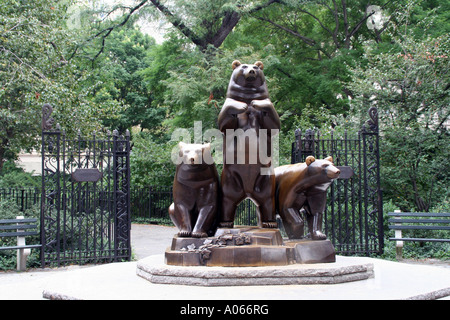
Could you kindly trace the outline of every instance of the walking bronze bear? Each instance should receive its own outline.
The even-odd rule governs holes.
[[[340,174],[340,170],[334,166],[332,156],[322,160],[316,160],[313,156],[309,156],[305,159],[305,163],[299,163],[282,166],[275,168],[277,200],[277,211],[283,221],[283,225],[287,234],[290,239],[298,239],[303,237],[304,233],[304,223],[299,211],[303,208],[305,208],[308,226],[312,240],[325,240],[326,236],[322,231],[322,217],[325,210],[326,202],[326,192],[333,180],[338,178]]]

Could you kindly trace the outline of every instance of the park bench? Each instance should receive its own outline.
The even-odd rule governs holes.
[[[393,217],[388,220],[389,224],[389,229],[395,230],[395,236],[388,239],[392,241],[396,241],[396,256],[399,261],[402,257],[403,241],[439,242],[450,242],[450,238],[411,238],[402,236],[402,230],[450,230],[450,213],[417,213],[401,212],[397,210],[393,212],[388,213],[388,216]]]
[[[37,218],[24,218],[23,216],[19,216],[14,219],[6,219],[0,220],[0,238],[7,237],[17,237],[17,245],[11,246],[0,246],[0,250],[17,250],[17,271],[26,271],[26,263],[28,255],[31,253],[31,248],[39,248],[42,246],[39,244],[27,245],[25,239],[26,236],[38,235],[39,233],[37,230]]]

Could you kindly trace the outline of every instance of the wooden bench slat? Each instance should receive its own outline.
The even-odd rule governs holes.
[[[389,229],[400,230],[450,230],[450,226],[432,226],[414,225],[389,225]]]
[[[35,245],[16,246],[2,247],[0,247],[0,250],[14,250],[18,249],[35,248],[39,248],[43,246],[39,244],[35,244]]]
[[[24,236],[30,236],[37,235],[40,233],[36,231],[27,231],[25,232],[8,232],[0,233],[0,237],[7,237]]]
[[[450,217],[450,213],[432,213],[428,212],[422,213],[415,212],[411,213],[400,212],[394,213],[396,212],[390,212],[389,211],[388,216],[392,216],[403,217],[403,216],[412,217]]]
[[[13,230],[18,229],[22,230],[29,229],[36,229],[37,227],[37,225],[4,225],[0,225],[0,230]]]
[[[424,238],[389,238],[389,240],[394,241],[413,241],[430,242],[450,242],[450,239],[442,239]]]
[[[37,219],[35,218],[26,218],[24,219],[0,219],[0,224],[20,223],[33,223],[37,222]]]
[[[388,220],[389,223],[450,223],[450,219],[405,219],[399,218],[397,219],[393,218]]]

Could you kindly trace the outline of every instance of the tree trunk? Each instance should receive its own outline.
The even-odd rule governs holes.
[[[3,146],[0,146],[0,173],[1,175],[4,163],[4,157],[6,150]]]
[[[430,204],[425,202],[421,196],[420,196],[417,184],[415,175],[413,173],[410,177],[412,182],[414,194],[414,200],[416,208],[418,212],[428,212],[429,210]]]

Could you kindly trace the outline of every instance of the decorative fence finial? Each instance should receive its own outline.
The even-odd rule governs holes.
[[[363,132],[368,132],[368,130],[369,130],[374,133],[378,133],[378,128],[379,130],[378,123],[378,111],[376,107],[372,107],[370,108],[369,108],[368,112],[370,119],[366,121],[362,128]]]
[[[45,131],[49,131],[51,130],[53,126],[54,120],[51,116],[53,109],[51,105],[47,103],[43,105],[42,110],[42,130]]]

